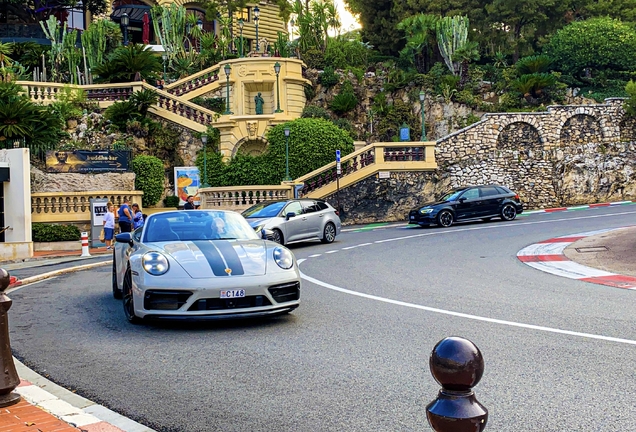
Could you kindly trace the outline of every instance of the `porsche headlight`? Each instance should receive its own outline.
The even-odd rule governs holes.
[[[280,247],[274,248],[273,255],[274,259],[280,268],[284,269],[288,269],[292,268],[293,264],[293,254],[288,249]]]
[[[428,214],[434,211],[432,210],[434,209],[428,208],[423,208],[419,210],[420,214]]]
[[[142,265],[145,271],[150,274],[156,276],[165,274],[169,269],[169,262],[165,256],[158,252],[147,252],[142,258]]]

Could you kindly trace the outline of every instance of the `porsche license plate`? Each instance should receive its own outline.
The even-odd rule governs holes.
[[[220,298],[236,298],[245,297],[245,290],[240,289],[242,290],[231,290],[221,291],[220,294]]]

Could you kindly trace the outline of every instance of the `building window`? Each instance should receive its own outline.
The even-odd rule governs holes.
[[[241,19],[241,18],[246,22],[250,22],[251,20],[251,7],[246,7],[237,12],[237,19]]]

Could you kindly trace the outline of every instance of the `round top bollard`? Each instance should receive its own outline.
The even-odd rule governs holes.
[[[8,272],[4,269],[0,267],[0,293],[2,293],[9,287],[10,283],[10,276]]]
[[[483,357],[478,347],[469,340],[459,337],[449,337],[438,342],[431,353],[429,364],[431,372],[434,378],[442,387],[437,398],[426,407],[428,422],[436,432],[480,432],[484,430],[487,422],[488,412],[486,408],[477,401],[472,389],[481,379],[484,369],[484,362]]]

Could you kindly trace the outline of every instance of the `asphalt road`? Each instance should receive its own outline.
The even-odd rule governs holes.
[[[632,397],[635,386],[636,317],[632,310],[636,292],[582,282],[542,273],[518,261],[514,255],[525,246],[547,238],[635,224],[636,205],[562,213],[530,215],[508,223],[499,222],[462,224],[447,229],[390,227],[373,231],[345,232],[331,245],[310,243],[292,246],[305,276],[301,307],[289,316],[265,321],[169,326],[132,326],[125,321],[121,304],[111,297],[109,267],[59,277],[14,291],[10,313],[11,342],[16,356],[32,368],[56,382],[133,419],[161,431],[429,431],[424,406],[435,397],[439,388],[428,371],[428,356],[436,342],[449,335],[463,336],[475,342],[485,357],[486,369],[475,395],[491,412],[486,431],[636,431],[636,409]]]

